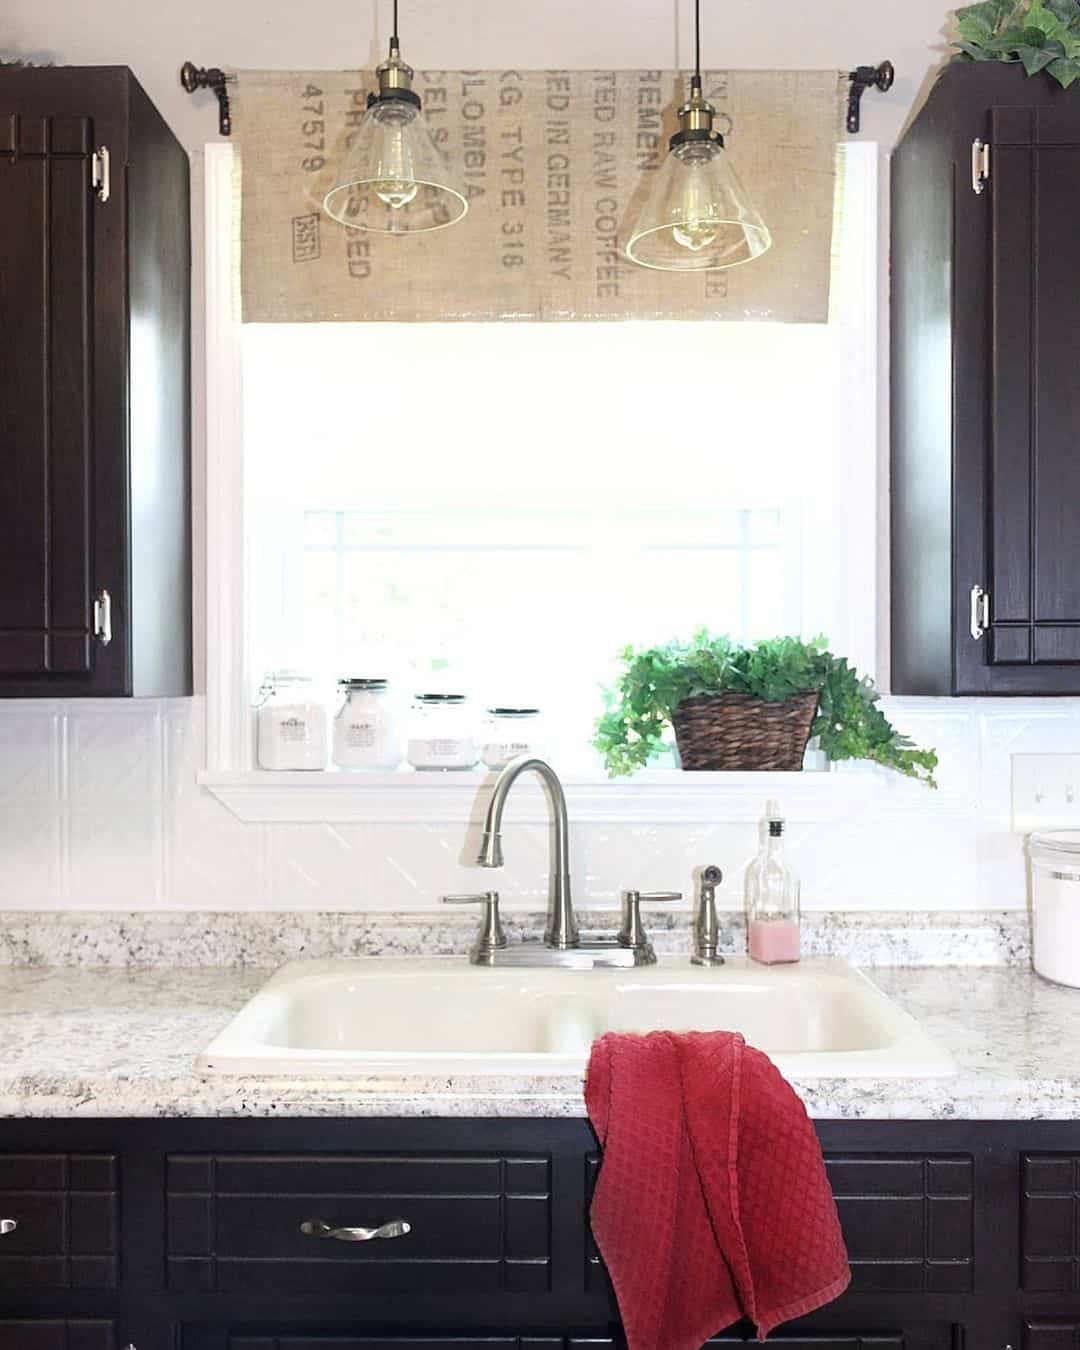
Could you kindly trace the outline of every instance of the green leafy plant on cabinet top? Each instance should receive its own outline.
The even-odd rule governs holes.
[[[958,60],[1020,62],[1029,76],[1045,71],[1067,89],[1080,75],[1080,4],[1075,0],[983,0],[983,2],[962,7],[956,11]]]
[[[597,722],[594,745],[602,753],[609,775],[629,774],[643,767],[660,751],[675,708],[692,696],[738,692],[776,703],[801,692],[818,691],[819,707],[811,731],[831,760],[865,759],[936,787],[933,774],[938,762],[934,751],[917,748],[891,725],[877,705],[879,695],[868,678],[860,677],[845,659],[829,653],[824,637],[809,642],[785,636],[744,646],[701,629],[690,642],[677,641],[640,650],[627,646],[620,655],[623,667],[614,689],[606,691],[606,710]]]

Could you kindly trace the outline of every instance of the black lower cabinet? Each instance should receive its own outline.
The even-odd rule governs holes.
[[[312,1120],[0,1120],[0,1350],[623,1350],[617,1306],[586,1218],[602,1162],[587,1122],[575,1120]],[[793,1350],[1080,1350],[1080,1123],[826,1122],[818,1128],[851,1259],[852,1287],[828,1308],[778,1329],[769,1342]],[[717,1347],[753,1341],[753,1327],[740,1324],[714,1339]]]

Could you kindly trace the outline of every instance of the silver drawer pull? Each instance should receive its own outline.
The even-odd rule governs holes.
[[[319,1220],[303,1221],[300,1226],[300,1231],[307,1236],[349,1242],[361,1242],[379,1239],[391,1239],[404,1236],[411,1232],[411,1224],[402,1220],[393,1220],[374,1228],[354,1227],[343,1227],[335,1228]]]
[[[5,1218],[0,1220],[0,1236],[7,1235],[16,1231],[17,1227],[17,1220]]]

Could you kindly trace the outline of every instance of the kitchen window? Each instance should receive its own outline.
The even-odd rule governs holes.
[[[539,703],[545,710],[552,753],[573,772],[595,772],[589,732],[621,646],[688,635],[699,625],[748,639],[784,632],[825,633],[863,668],[876,667],[877,147],[844,146],[830,322],[826,325],[692,322],[222,325],[209,341],[242,372],[242,397],[210,381],[212,466],[215,403],[232,412],[242,451],[244,536],[243,634],[224,664],[232,673],[231,709],[219,713],[218,768],[245,769],[245,734],[222,727],[225,716],[238,725],[264,671],[304,666],[330,687],[342,675],[386,675],[405,698],[439,679],[460,685],[477,703]]]

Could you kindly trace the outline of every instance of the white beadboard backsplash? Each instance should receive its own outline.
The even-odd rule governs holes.
[[[195,781],[204,761],[205,705],[199,698],[161,701],[11,701],[0,705],[0,908],[187,909],[407,910],[433,908],[441,891],[485,890],[491,875],[461,864],[464,828],[427,824],[243,824]],[[1022,909],[1028,904],[1023,841],[1010,831],[1010,756],[1015,753],[1080,751],[1080,699],[968,700],[895,699],[883,704],[891,718],[920,743],[936,746],[941,757],[942,794],[925,793],[925,808],[804,825],[791,812],[788,837],[808,910]],[[623,888],[689,890],[693,867],[716,861],[726,872],[720,899],[726,909],[741,907],[742,870],[758,845],[754,825],[719,818],[711,826],[574,824],[572,842],[575,896],[582,907],[607,907]],[[543,827],[509,826],[506,867],[498,881],[509,908],[537,909],[546,893],[547,838]]]

